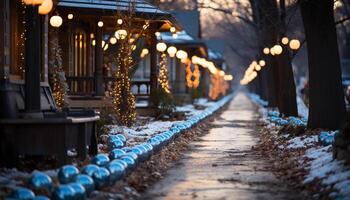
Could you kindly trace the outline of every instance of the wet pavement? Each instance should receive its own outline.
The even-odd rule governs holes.
[[[218,199],[222,200],[229,199],[237,200],[244,199],[303,199],[299,192],[287,187],[283,182],[277,179],[269,169],[269,163],[262,158],[258,153],[252,150],[252,146],[256,145],[258,141],[254,125],[258,117],[257,112],[250,100],[242,93],[238,93],[232,101],[229,106],[214,123],[213,127],[208,134],[200,138],[200,140],[192,142],[188,151],[184,152],[183,158],[170,169],[166,174],[164,178],[157,183],[147,192],[142,197],[142,199],[183,200],[181,199]]]

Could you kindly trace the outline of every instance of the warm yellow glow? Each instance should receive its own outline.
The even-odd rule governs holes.
[[[142,49],[141,54],[141,58],[143,58],[147,55],[149,54],[149,50],[147,48],[143,48],[145,49]]]
[[[108,50],[109,46],[109,44],[106,44],[103,48],[104,51]]]
[[[283,48],[279,45],[276,45],[272,48],[274,49],[274,53],[277,55],[279,55],[283,52]]]
[[[171,27],[170,30],[170,32],[175,33],[176,32],[176,28],[175,27]]]
[[[264,67],[266,64],[267,63],[263,60],[260,60],[259,63],[260,66]]]
[[[113,45],[117,43],[117,39],[115,37],[111,37],[110,39],[110,43]]]
[[[155,32],[155,35],[158,37],[161,35],[160,32]]]
[[[121,25],[122,23],[123,25],[123,20],[122,19],[118,19],[117,22],[117,24]]]
[[[97,27],[103,27],[104,23],[101,21],[99,21],[97,25],[99,26]]]
[[[118,39],[124,40],[127,36],[127,34],[128,34],[126,30],[122,29],[118,30],[115,32],[115,37]]]
[[[103,39],[101,44],[103,48],[104,48],[104,47],[106,43]]]
[[[177,58],[182,60],[188,58],[188,56],[187,52],[186,52],[183,50],[179,50],[178,52],[177,50],[176,56]]]
[[[256,71],[260,71],[261,70],[261,66],[260,65],[256,65],[255,68]]]
[[[56,15],[54,17],[53,15],[50,19],[50,24],[52,27],[56,27],[57,28],[61,26],[63,22],[62,18],[60,16]]]
[[[275,50],[273,46],[270,50],[271,55],[274,55],[272,56],[276,55],[275,52]]]
[[[179,38],[178,37],[178,35],[176,33],[171,36],[175,39]]]
[[[44,0],[44,2],[39,6],[38,10],[39,14],[44,15],[49,14],[53,7],[53,3],[52,0]]]
[[[281,44],[287,45],[289,43],[289,39],[287,37],[283,37],[281,41],[283,43]]]
[[[92,46],[95,46],[96,44],[96,40],[92,40]]]
[[[166,51],[167,47],[167,45],[163,42],[159,42],[156,46],[157,51],[162,52]]]
[[[74,17],[74,15],[72,14],[68,14],[67,18],[70,20],[72,20]]]
[[[264,54],[266,55],[270,53],[270,49],[268,48],[264,48],[263,51]]]
[[[225,76],[225,72],[224,71],[220,71],[219,74],[221,76]]]
[[[170,57],[175,57],[175,56],[177,52],[177,48],[173,46],[171,46],[167,49],[167,53],[168,53]]]
[[[23,2],[27,5],[39,5],[43,4],[44,0],[23,0]]]
[[[295,39],[294,39],[290,41],[289,45],[292,50],[296,50],[300,48],[301,45],[299,40]]]
[[[231,75],[225,75],[224,78],[225,81],[232,81],[233,80],[233,76]]]

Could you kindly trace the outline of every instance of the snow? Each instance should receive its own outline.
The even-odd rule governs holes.
[[[287,147],[288,149],[292,149],[307,148],[309,146],[311,146],[318,142],[318,136],[314,135],[310,136],[306,136],[296,137],[290,140],[289,141],[289,145]]]
[[[332,145],[331,144],[337,131],[320,131],[314,135],[307,135],[295,137],[294,138],[286,134],[279,135],[278,138],[286,141],[286,145],[281,144],[277,141],[275,141],[280,150],[287,149],[294,151],[305,150],[299,152],[304,153],[304,155],[290,158],[293,159],[297,159],[299,166],[307,171],[307,173],[304,177],[303,184],[311,184],[316,180],[320,180],[322,185],[321,191],[331,189],[330,198],[340,200],[350,200],[350,166],[345,164],[342,160],[333,159]],[[285,120],[279,116],[278,111],[272,111],[263,107],[268,104],[259,98],[261,97],[251,93],[250,97],[256,104],[260,105],[259,111],[263,117],[260,121],[266,122],[265,128],[271,129],[271,134],[275,134],[273,132],[280,121]],[[286,121],[291,125],[295,124],[305,126],[308,118],[308,109],[305,105],[300,97],[297,97],[298,112],[301,118],[290,118]]]

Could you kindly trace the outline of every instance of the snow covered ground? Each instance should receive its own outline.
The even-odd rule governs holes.
[[[332,199],[343,200],[350,200],[350,166],[345,164],[342,160],[333,159],[332,147],[333,149],[331,142],[323,142],[324,138],[332,140],[332,138],[336,132],[333,131],[329,132],[323,131],[311,132],[314,133],[295,137],[283,132],[278,134],[278,132],[283,127],[280,123],[287,122],[289,124],[294,123],[287,119],[278,119],[279,111],[270,111],[264,107],[268,104],[262,100],[256,95],[250,95],[251,99],[260,106],[259,110],[262,116],[261,121],[265,123],[265,128],[270,129],[270,133],[273,134],[275,144],[278,146],[278,149],[286,151],[297,151],[302,152],[302,156],[295,157],[289,159],[295,160],[299,163],[298,167],[304,169],[308,172],[304,177],[302,184],[312,184],[317,181],[321,181],[321,191],[331,190],[328,196]],[[298,98],[298,109],[301,121],[307,120],[308,114],[308,109],[300,98]]]

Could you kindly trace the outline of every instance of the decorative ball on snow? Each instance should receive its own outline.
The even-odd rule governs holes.
[[[126,153],[131,151],[131,148],[129,147],[123,147],[122,150],[126,152]]]
[[[81,171],[81,173],[87,175],[91,177],[93,173],[99,169],[100,168],[96,165],[92,164],[87,164],[89,165],[84,166]]]
[[[126,143],[127,140],[125,136],[121,134],[117,134],[116,137],[120,139],[123,143]]]
[[[148,149],[144,146],[142,145],[138,145],[137,149],[138,148],[141,149],[143,154],[144,155],[146,156],[144,157],[148,157],[150,153]]]
[[[131,150],[131,152],[137,155],[137,157],[142,157],[143,152],[142,149],[141,149],[137,147],[133,147]]]
[[[126,162],[127,164],[127,168],[128,170],[131,169],[135,168],[136,164],[134,159],[130,156],[126,156],[128,155],[124,156],[120,159]]]
[[[75,194],[74,197],[75,200],[82,200],[86,199],[86,191],[83,185],[79,183],[70,183],[69,186],[73,189]]]
[[[84,174],[80,174],[74,177],[74,182],[77,183],[81,184],[84,187],[87,194],[90,194],[95,188],[93,179],[89,176]]]
[[[157,148],[160,144],[160,142],[157,138],[153,137],[154,138],[151,138],[146,142],[150,144],[155,148]]]
[[[102,166],[104,166],[108,164],[110,160],[108,156],[105,154],[97,154],[91,161],[91,163],[97,165],[101,167]]]
[[[73,177],[80,173],[79,172],[79,171],[75,166],[71,165],[66,165],[61,168],[58,173],[58,179],[61,184],[66,184],[70,182],[72,182]]]
[[[92,177],[94,181],[95,185],[97,189],[100,189],[105,186],[109,183],[109,178],[110,174],[109,171],[105,168],[104,167],[100,167],[98,170],[93,173]]]
[[[67,185],[59,185],[54,191],[52,195],[52,198],[55,200],[61,200],[74,199],[75,195],[75,191],[74,190],[71,186]]]
[[[111,150],[113,149],[120,148],[124,147],[124,144],[121,140],[117,139],[115,140],[109,140],[108,144],[108,148]]]
[[[143,143],[142,146],[143,146],[147,149],[149,150],[147,151],[151,151],[149,152],[153,151],[153,147],[150,143],[146,142],[147,143]]]
[[[52,180],[47,174],[40,172],[34,172],[30,178],[29,180],[29,184],[32,189],[46,189],[51,190],[51,189],[53,185]]]
[[[118,163],[111,163],[109,164],[108,164],[107,168],[110,173],[110,181],[113,183],[117,181],[122,179],[124,177],[125,173],[125,168],[122,164]]]
[[[131,152],[126,153],[125,155],[130,156],[136,161],[137,160],[139,156],[135,153],[131,151]]]
[[[120,159],[116,159],[112,161],[111,160],[110,164],[115,163],[121,164],[124,168],[125,170],[128,166],[128,164],[124,161]]]
[[[33,199],[35,196],[34,192],[29,189],[20,187],[18,188],[16,188],[11,194],[9,198],[16,199]]]
[[[119,158],[125,154],[126,152],[124,150],[120,149],[113,149],[109,154],[110,161],[111,160],[117,159]]]
[[[31,200],[51,200],[49,198],[45,196],[40,195],[38,196],[37,196],[33,199]]]

